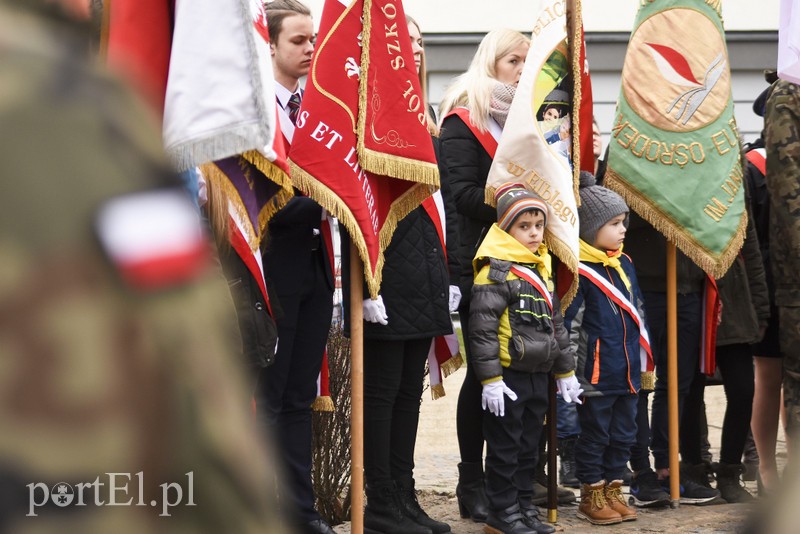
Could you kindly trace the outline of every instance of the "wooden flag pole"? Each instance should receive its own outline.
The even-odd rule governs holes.
[[[552,373],[548,373],[548,395],[549,403],[547,415],[547,425],[548,459],[547,463],[548,471],[548,494],[547,498],[548,514],[548,522],[556,524],[558,515],[557,506],[557,469],[556,460],[557,438],[557,413],[556,384],[555,379]]]
[[[668,242],[666,251],[667,269],[667,352],[668,372],[667,376],[668,398],[669,433],[669,458],[671,506],[676,509],[679,505],[680,492],[679,443],[679,414],[678,391],[677,326],[677,294],[676,247],[674,243]]]
[[[350,302],[351,368],[351,530],[351,534],[363,534],[364,528],[363,518],[364,506],[364,464],[363,439],[363,309],[360,303],[363,301],[363,266],[362,261],[355,246],[350,246]]]

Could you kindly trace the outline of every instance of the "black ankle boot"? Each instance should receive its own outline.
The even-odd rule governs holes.
[[[723,499],[730,503],[738,503],[749,502],[753,500],[753,496],[744,488],[741,479],[741,475],[744,471],[744,467],[740,464],[728,464],[720,462],[712,464],[712,468],[716,476],[717,484],[717,488],[720,492]]]
[[[528,525],[525,517],[521,511],[519,504],[515,503],[510,507],[500,511],[490,510],[484,531],[488,534],[537,534],[539,533]]]
[[[481,463],[458,463],[459,476],[459,480],[456,491],[460,514],[462,518],[470,518],[476,522],[485,522],[488,515],[488,501],[485,493],[483,468]]]
[[[415,484],[413,478],[409,478],[395,481],[397,488],[400,507],[405,516],[409,518],[416,523],[430,529],[435,534],[442,534],[451,532],[450,526],[446,523],[434,520],[428,516],[426,512],[422,509],[418,501],[415,489]]]
[[[373,488],[367,487],[367,504],[364,511],[364,533],[369,534],[432,534],[431,529],[418,524],[404,514],[399,501],[398,492],[393,484]]]
[[[561,485],[571,488],[580,488],[581,485],[576,476],[575,446],[577,441],[577,437],[568,437],[570,438],[559,439],[558,444],[559,454],[561,463],[559,472]]]

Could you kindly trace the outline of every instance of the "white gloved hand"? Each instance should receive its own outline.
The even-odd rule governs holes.
[[[579,382],[574,374],[568,377],[556,379],[557,387],[558,392],[567,403],[574,402],[578,404],[583,404],[579,397],[584,391],[580,386]]]
[[[378,295],[377,299],[374,300],[370,299],[363,299],[363,314],[364,320],[373,323],[378,323],[384,325],[388,325],[388,318],[384,304],[381,295]]]
[[[506,385],[503,380],[491,382],[483,385],[482,394],[482,408],[489,411],[496,416],[504,417],[504,408],[505,404],[503,394],[507,395],[512,401],[517,399],[517,395],[509,388]]]
[[[459,287],[454,285],[449,285],[449,311],[452,313],[457,311],[459,305],[462,297]]]

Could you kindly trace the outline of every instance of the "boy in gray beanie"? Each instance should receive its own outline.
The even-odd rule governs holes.
[[[578,339],[576,374],[584,392],[584,404],[578,407],[581,433],[575,446],[576,475],[581,484],[581,500],[577,516],[594,524],[611,524],[637,519],[636,511],[627,505],[621,490],[623,473],[636,437],[637,393],[642,386],[652,388],[652,360],[649,347],[649,338],[643,316],[643,301],[631,259],[622,253],[629,208],[618,194],[595,183],[594,176],[582,171],[580,183],[581,205],[578,210],[580,243],[579,290],[565,315],[565,324],[571,333],[571,339]]]

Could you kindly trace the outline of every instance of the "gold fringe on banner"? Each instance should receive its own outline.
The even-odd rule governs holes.
[[[253,227],[250,221],[249,215],[239,195],[238,191],[232,184],[227,176],[215,163],[211,162],[199,166],[200,171],[205,179],[209,181],[210,185],[217,190],[222,192],[229,202],[229,210],[231,205],[238,217],[242,222],[247,223],[243,229],[245,233],[244,236],[253,253],[259,249],[261,234],[259,229]]]
[[[492,207],[496,207],[496,202],[494,197],[496,192],[496,187],[487,185],[485,189],[485,196],[484,200],[486,204]]]
[[[290,160],[291,175],[293,181],[296,186],[326,209],[344,225],[350,234],[351,241],[358,251],[364,265],[364,274],[371,298],[377,298],[380,288],[382,269],[384,262],[384,251],[388,246],[398,222],[427,198],[432,195],[431,186],[424,184],[418,184],[409,189],[406,193],[393,202],[389,209],[387,217],[379,236],[379,251],[373,276],[367,247],[360,228],[350,209],[340,197],[327,186]]]
[[[726,272],[738,254],[745,239],[748,211],[744,210],[736,230],[722,254],[716,256],[701,244],[689,233],[676,227],[671,219],[654,206],[646,197],[628,185],[628,181],[610,167],[606,170],[604,185],[622,196],[631,208],[652,225],[705,272],[716,279],[721,278]]]
[[[578,270],[578,259],[573,255],[569,246],[568,246],[546,229],[545,230],[545,242],[549,250],[558,257],[573,275],[572,283],[568,289],[560,300],[561,310],[562,314],[565,313],[567,308],[577,294],[579,277]]]
[[[445,378],[462,367],[463,363],[463,357],[459,352],[440,365],[440,369],[443,378]]]
[[[357,145],[357,151],[361,167],[372,173],[393,178],[412,181],[439,187],[439,172],[437,164],[380,152],[365,147],[365,139],[367,134],[366,119],[368,108],[368,75],[370,62],[371,12],[372,0],[364,0],[363,12],[362,47],[359,84],[358,120],[356,129]],[[372,137],[377,137],[370,124]]]
[[[359,162],[363,168],[373,173],[394,178],[417,182],[438,187],[440,186],[438,165],[431,163],[378,152],[370,149],[365,148],[363,136],[359,134],[357,146],[359,157]],[[364,112],[360,115],[359,130],[364,119]]]
[[[269,220],[294,197],[294,193],[292,183],[288,174],[278,166],[268,160],[264,155],[259,152],[251,149],[240,156],[253,165],[268,178],[277,184],[281,189],[264,205],[259,213],[258,220],[259,227],[258,232],[263,241]]]
[[[335,411],[335,404],[330,396],[317,396],[311,406],[312,410],[318,412],[331,412]]]
[[[577,207],[581,204],[579,192],[579,177],[581,169],[581,148],[580,135],[581,131],[580,116],[580,107],[582,99],[582,82],[581,75],[584,67],[580,63],[580,50],[583,45],[583,41],[581,37],[582,19],[582,9],[581,0],[571,0],[572,9],[567,10],[569,19],[567,24],[570,32],[569,37],[569,43],[570,59],[573,81],[572,116],[572,148],[573,174],[573,187]]]
[[[432,400],[436,400],[445,396],[446,394],[442,383],[439,384],[433,385],[431,387]]]

